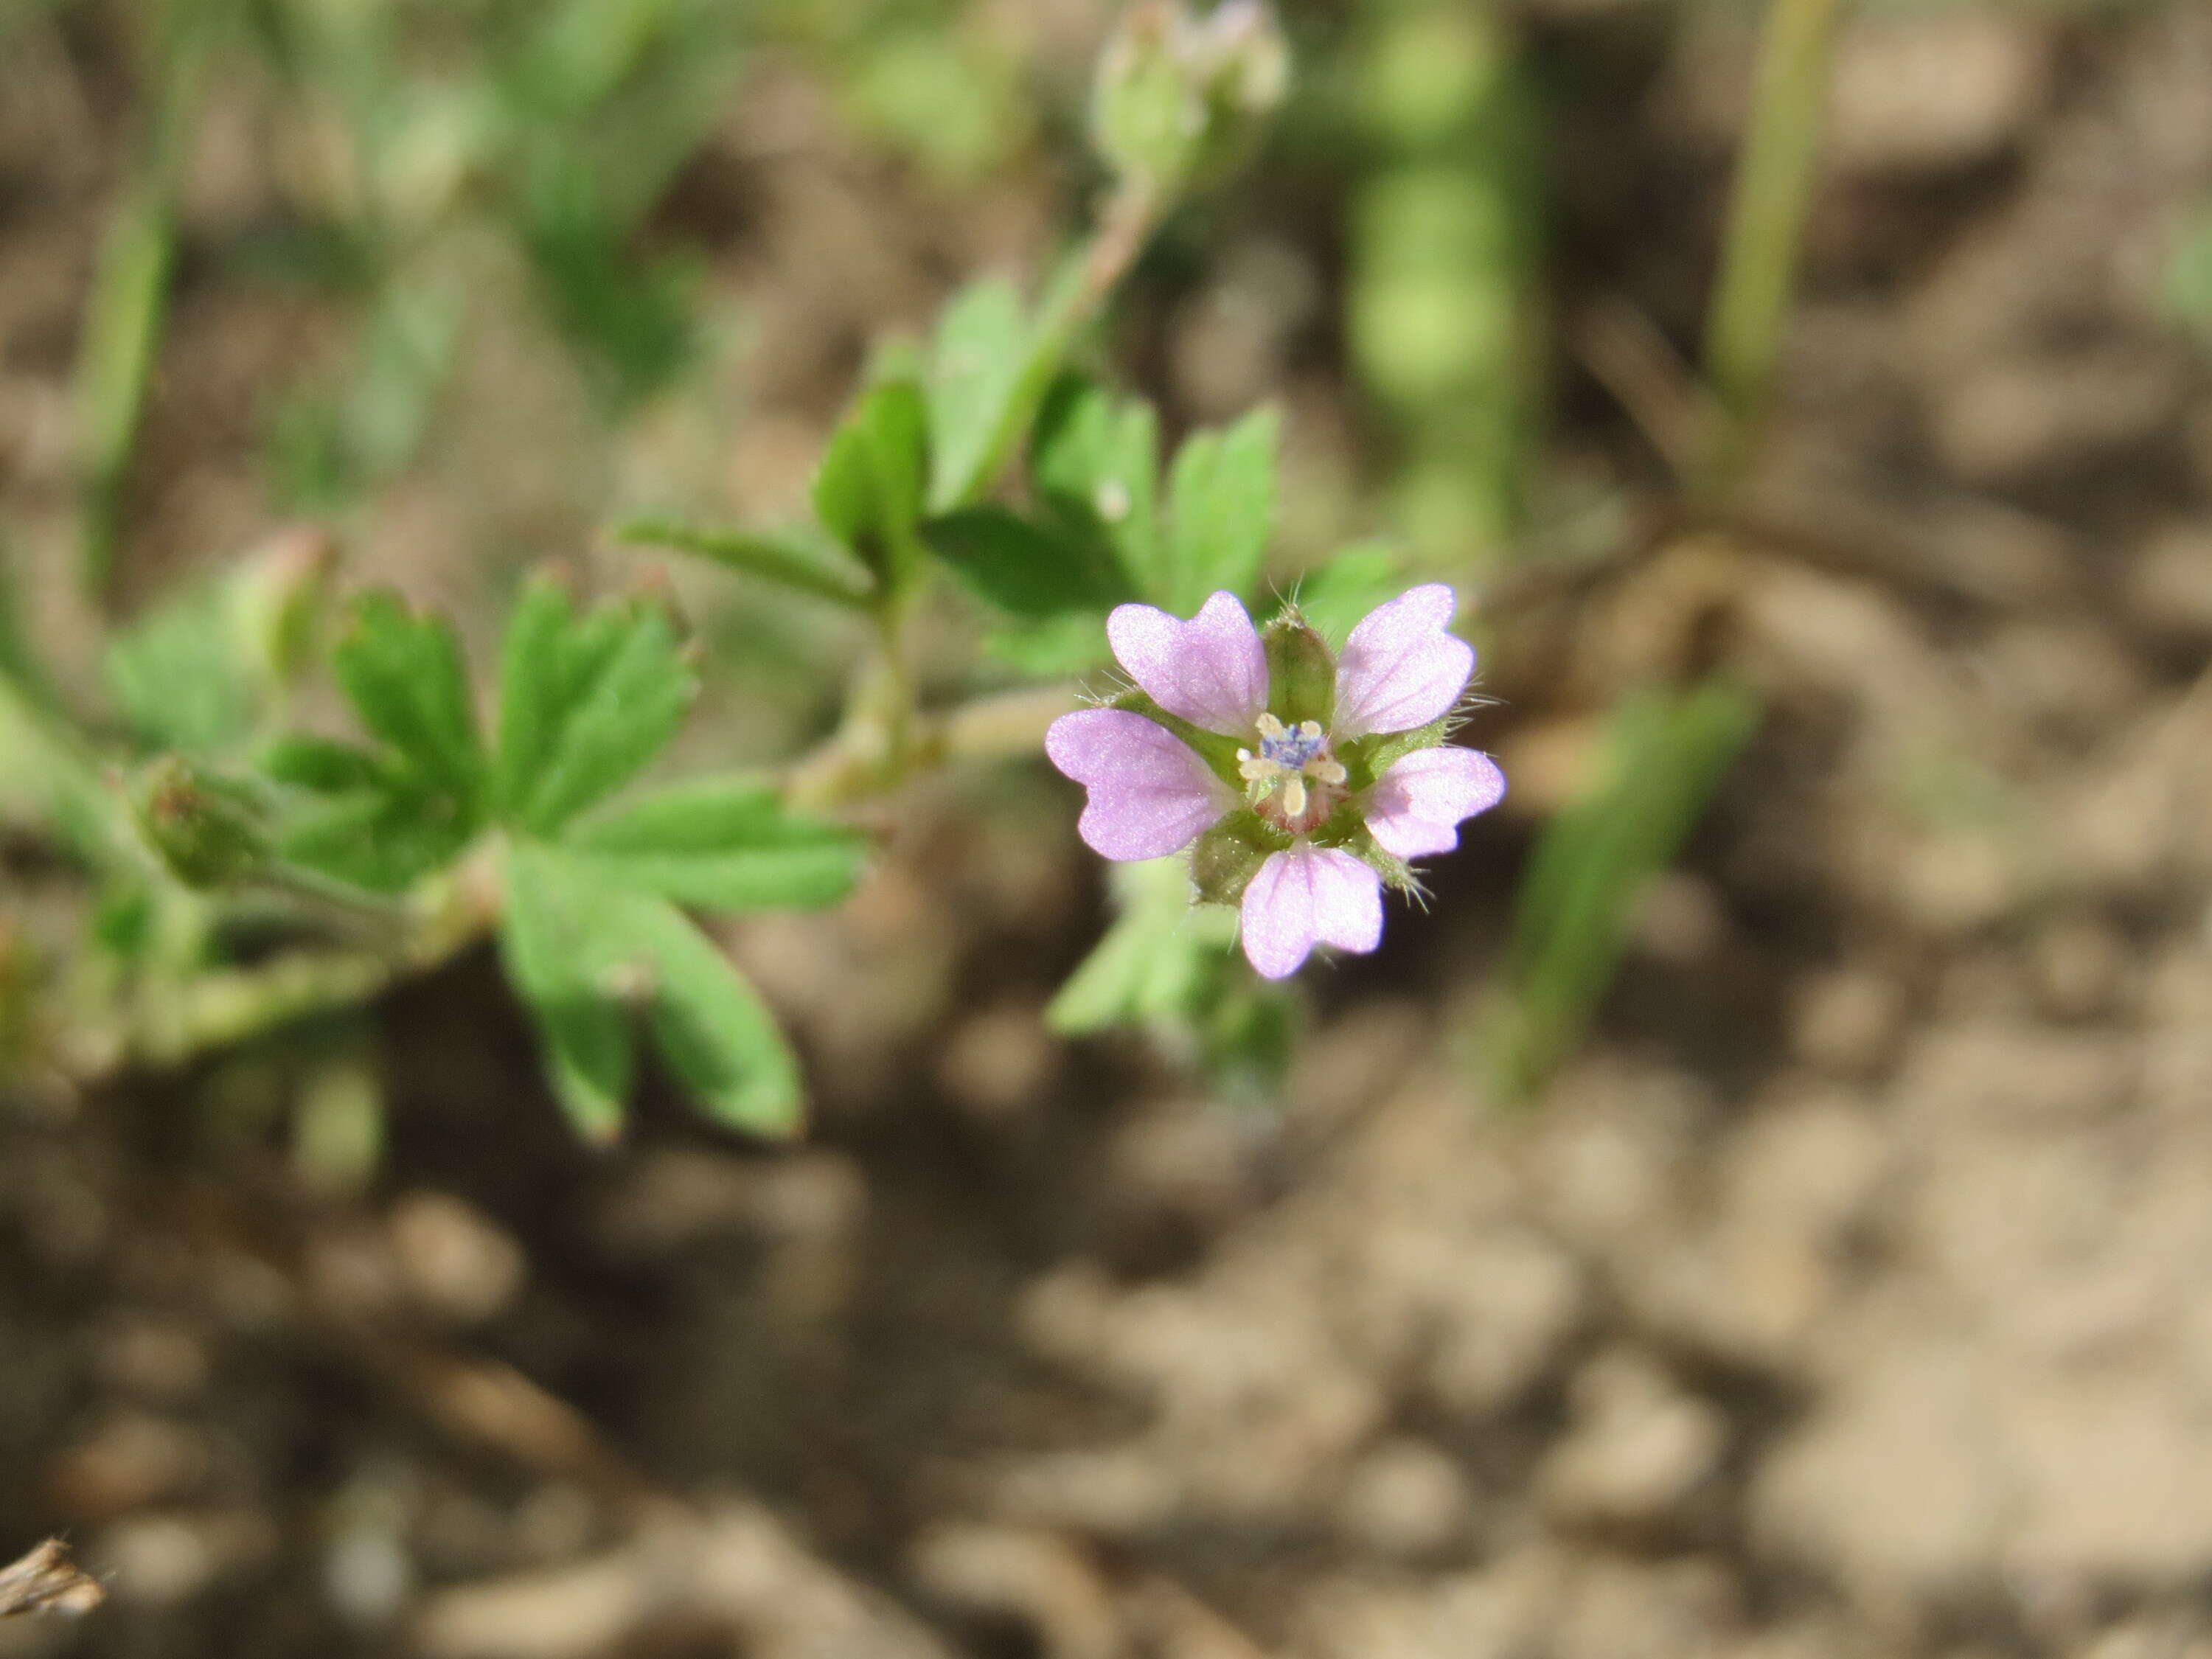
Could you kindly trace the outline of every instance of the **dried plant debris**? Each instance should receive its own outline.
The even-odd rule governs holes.
[[[14,1564],[0,1568],[0,1618],[25,1613],[58,1613],[77,1617],[90,1612],[106,1599],[105,1587],[75,1565],[67,1546],[58,1539],[48,1539]]]

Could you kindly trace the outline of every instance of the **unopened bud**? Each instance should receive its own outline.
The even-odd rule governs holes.
[[[1127,9],[1101,58],[1094,94],[1093,142],[1118,173],[1168,199],[1212,181],[1233,167],[1252,149],[1289,89],[1290,55],[1278,23],[1266,0],[1227,0],[1201,22],[1178,0],[1138,0]]]
[[[326,532],[313,526],[295,526],[278,532],[252,555],[236,579],[234,616],[242,647],[270,682],[280,685],[298,678],[311,664],[329,596],[336,550]]]
[[[1334,722],[1336,669],[1335,659],[1326,641],[1294,611],[1287,611],[1266,626],[1261,637],[1268,665],[1271,711],[1290,726],[1311,720],[1326,732]]]
[[[138,823],[149,844],[177,879],[194,888],[213,888],[238,881],[265,869],[270,858],[267,806],[258,795],[242,784],[215,775],[173,755],[155,762],[140,776],[131,792],[131,803]]]

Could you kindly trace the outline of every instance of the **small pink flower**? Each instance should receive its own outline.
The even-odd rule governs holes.
[[[1218,592],[1188,622],[1148,605],[1124,605],[1111,614],[1107,630],[1117,659],[1152,707],[1089,708],[1054,721],[1045,746],[1055,767],[1089,789],[1079,833],[1101,855],[1121,861],[1167,856],[1219,826],[1244,864],[1240,907],[1244,951],[1260,974],[1275,980],[1296,972],[1318,943],[1364,953],[1380,943],[1383,871],[1408,884],[1402,861],[1454,848],[1460,822],[1497,804],[1506,786],[1494,763],[1480,752],[1443,745],[1442,725],[1464,692],[1474,664],[1473,649],[1445,631],[1455,607],[1451,589],[1435,584],[1418,587],[1369,613],[1319,687],[1329,719],[1292,718],[1317,695],[1313,674],[1271,685],[1269,646],[1233,594]],[[1292,635],[1326,665],[1326,647],[1294,617],[1269,625],[1268,641]]]

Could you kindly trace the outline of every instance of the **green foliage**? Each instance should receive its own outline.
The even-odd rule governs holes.
[[[929,508],[942,514],[969,503],[988,486],[1030,411],[1044,390],[1033,367],[1037,331],[1012,283],[1002,278],[974,283],[956,296],[939,322],[933,344],[927,394],[931,451]]]
[[[681,655],[672,622],[661,606],[646,600],[616,601],[578,617],[565,590],[550,578],[538,578],[525,590],[510,623],[501,661],[500,745],[493,789],[502,818],[523,831],[553,834],[574,814],[614,792],[650,763],[673,735],[696,691],[696,678]]]
[[[290,738],[270,747],[262,761],[268,775],[297,793],[279,833],[278,848],[289,862],[348,885],[376,893],[398,894],[457,855],[483,825],[489,775],[459,642],[444,618],[413,613],[389,592],[374,592],[357,599],[333,653],[332,671],[362,726],[380,742],[371,750],[319,739]]]
[[[731,569],[851,607],[866,607],[878,589],[872,575],[834,542],[810,530],[762,531],[695,526],[662,520],[636,520],[622,526],[616,533],[621,540],[635,544],[665,547],[707,557]]]
[[[195,766],[175,756],[155,762],[133,785],[131,802],[149,842],[172,873],[186,886],[208,889],[240,881],[260,872],[269,863],[270,811],[267,802],[257,789]]]
[[[1032,486],[1049,516],[1070,535],[1101,543],[1121,566],[1133,586],[1156,592],[1164,585],[1157,504],[1158,457],[1158,419],[1151,405],[1141,398],[1116,399],[1108,390],[1083,376],[1066,374],[1057,382],[1041,412],[1033,439],[1030,467]]]
[[[556,153],[531,168],[516,222],[556,322],[579,349],[608,402],[617,408],[636,402],[665,386],[688,362],[695,344],[690,300],[693,267],[684,259],[666,258],[641,265],[627,251],[628,227],[607,210],[596,175],[577,157]]]
[[[831,439],[813,483],[812,500],[820,524],[861,560],[886,587],[898,586],[913,564],[915,529],[921,515],[929,474],[929,410],[920,386],[901,379],[877,386],[866,392]]]
[[[1012,616],[1036,620],[1073,611],[1094,611],[1129,596],[1116,569],[1102,567],[1093,550],[1074,538],[1056,538],[1006,507],[980,506],[932,520],[923,528],[927,544],[979,595]]]
[[[143,617],[111,635],[102,661],[104,678],[118,712],[136,738],[149,749],[172,749],[202,757],[222,754],[248,735],[256,711],[249,662],[233,628],[223,591],[215,583],[196,586],[178,599],[153,607]]]
[[[395,594],[377,590],[360,597],[332,654],[333,672],[364,726],[387,744],[398,762],[476,812],[487,770],[459,641],[449,622],[439,616],[413,614]]]
[[[1093,94],[1092,140],[1110,166],[1133,186],[1169,197],[1214,181],[1249,151],[1288,88],[1288,53],[1273,14],[1263,7],[1218,7],[1201,21],[1183,5],[1142,0],[1127,7],[1100,63]]]
[[[1276,471],[1280,422],[1277,410],[1261,407],[1222,431],[1194,433],[1176,453],[1170,481],[1167,564],[1155,589],[1164,607],[1180,614],[1192,613],[1217,589],[1249,596],[1257,582],[1274,526],[1277,501]]]
[[[786,1135],[798,1127],[802,1102],[795,1063],[763,1006],[717,948],[664,898],[606,882],[600,870],[562,848],[522,842],[509,850],[501,935],[503,957],[539,1024],[559,1097],[582,1133],[603,1139],[618,1130],[634,1069],[633,1021],[641,1016],[673,1071],[717,1120],[754,1133]]]
[[[1522,520],[1540,422],[1540,118],[1513,25],[1502,12],[1437,0],[1411,0],[1364,14],[1352,80],[1354,117],[1370,147],[1352,206],[1351,270],[1346,298],[1348,337],[1356,373],[1391,416],[1400,438],[1398,515],[1417,549],[1436,562],[1495,555],[1511,542]]]
[[[88,586],[104,586],[111,559],[119,498],[138,430],[150,374],[163,326],[174,241],[172,205],[165,185],[150,176],[125,196],[107,230],[79,354],[76,391],[86,521],[83,557]]]
[[[1508,1000],[1486,1035],[1486,1060],[1501,1092],[1520,1097],[1534,1090],[1580,1041],[1613,973],[1626,943],[1637,902],[1651,878],[1671,861],[1758,723],[1759,708],[1748,691],[1716,678],[1681,694],[1643,693],[1626,699],[1615,712],[1604,774],[1591,790],[1556,817],[1541,837],[1518,899],[1507,964]]]
[[[823,820],[788,811],[774,785],[754,778],[690,780],[578,822],[564,838],[565,844],[610,884],[625,885],[685,904],[723,911],[823,907],[837,902],[852,890],[868,853],[865,837]]]
[[[270,422],[267,440],[272,489],[281,505],[294,511],[329,511],[397,474],[416,454],[450,367],[463,310],[453,295],[441,289],[394,281],[377,301],[343,385],[332,393],[298,393],[281,403]]]
[[[1064,1036],[1085,1036],[1128,1024],[1141,1028],[1173,1054],[1207,1065],[1224,1084],[1263,1088],[1276,1081],[1287,1060],[1291,999],[1282,988],[1258,982],[1236,951],[1237,913],[1218,906],[1193,906],[1188,867],[1178,857],[1115,866],[1112,882],[1119,916],[1097,948],[1063,987],[1046,1011],[1048,1027]]]
[[[1407,585],[1405,561],[1395,547],[1382,543],[1362,543],[1340,550],[1322,565],[1300,577],[1293,595],[1302,616],[1336,649],[1340,651],[1353,628],[1372,610],[1405,591]]]

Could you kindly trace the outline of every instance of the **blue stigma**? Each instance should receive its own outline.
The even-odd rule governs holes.
[[[1328,747],[1326,734],[1304,735],[1298,729],[1291,729],[1279,738],[1262,735],[1259,750],[1261,758],[1292,771],[1300,770]]]

